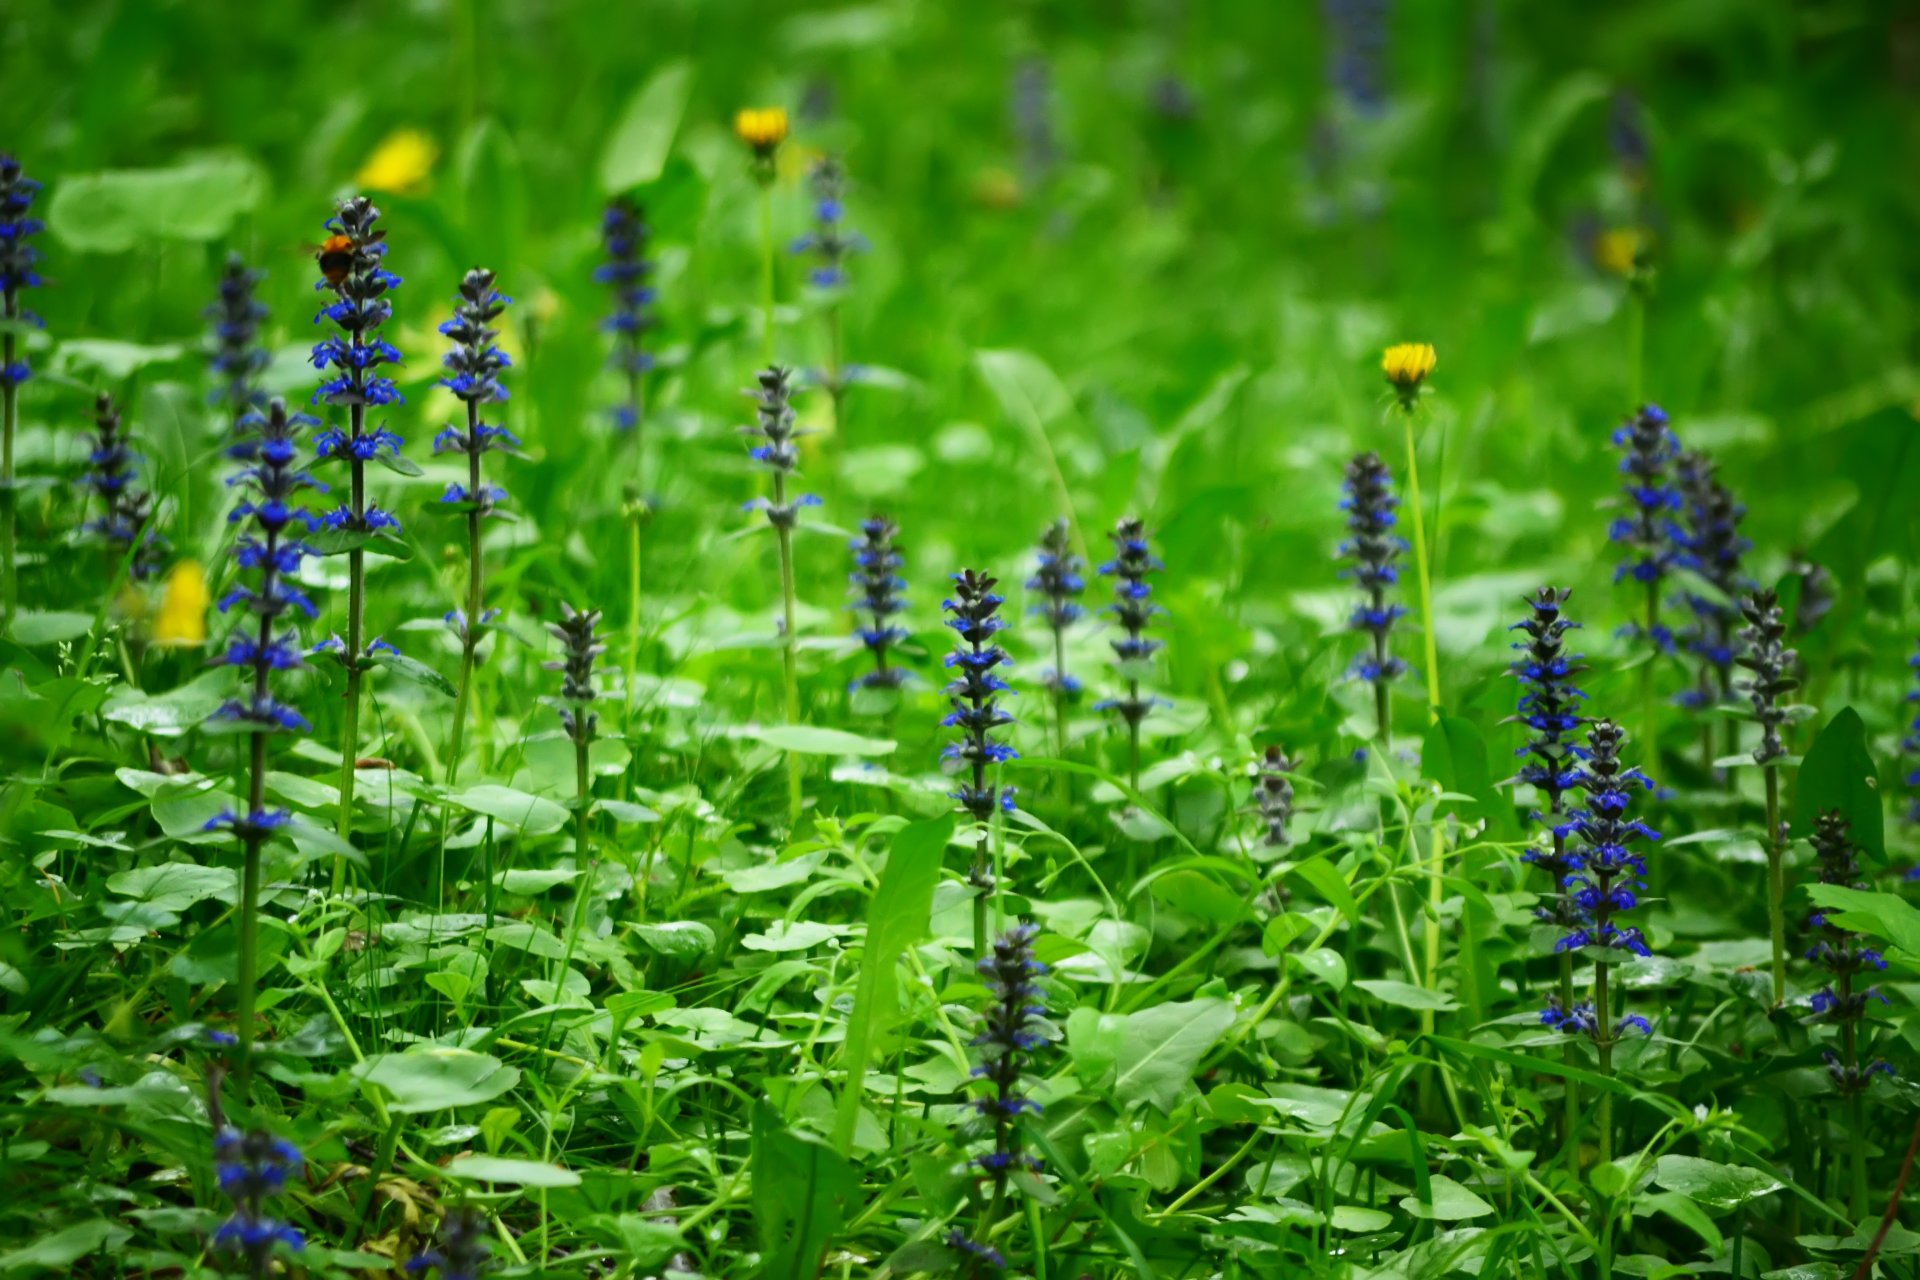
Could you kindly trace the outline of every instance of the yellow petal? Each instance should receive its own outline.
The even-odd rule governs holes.
[[[196,560],[182,560],[171,569],[162,588],[160,605],[153,617],[151,642],[157,647],[193,647],[205,644],[207,637],[207,612],[210,596],[203,569]]]

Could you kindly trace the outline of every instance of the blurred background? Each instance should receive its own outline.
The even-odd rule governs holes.
[[[782,243],[807,229],[806,164],[823,151],[843,156],[852,180],[847,221],[869,241],[842,300],[847,358],[866,370],[834,435],[811,442],[809,480],[842,528],[883,506],[901,519],[917,574],[980,557],[1016,573],[1063,485],[1090,541],[1120,513],[1145,510],[1164,543],[1178,683],[1197,690],[1231,657],[1287,648],[1293,674],[1338,670],[1343,594],[1332,563],[1340,463],[1357,448],[1398,449],[1381,416],[1378,350],[1390,340],[1432,341],[1440,353],[1421,457],[1437,528],[1441,637],[1451,700],[1499,704],[1500,629],[1519,591],[1550,577],[1583,589],[1599,648],[1632,606],[1611,594],[1604,503],[1618,484],[1607,436],[1633,401],[1627,276],[1647,281],[1644,391],[1747,501],[1757,576],[1772,582],[1804,551],[1849,593],[1815,652],[1898,677],[1877,627],[1904,637],[1920,488],[1915,449],[1920,7],[1883,0],[1670,0],[1568,8],[1486,0],[1033,4],[515,3],[487,0],[315,5],[11,0],[0,23],[0,137],[47,186],[46,378],[27,391],[24,469],[71,467],[93,387],[132,394],[137,430],[181,510],[177,544],[218,537],[221,499],[202,373],[203,309],[229,249],[268,271],[277,390],[307,398],[314,244],[337,196],[367,190],[386,209],[410,402],[394,425],[421,447],[451,406],[430,388],[453,284],[466,265],[489,264],[515,299],[513,425],[534,459],[507,477],[525,521],[507,579],[529,596],[619,576],[619,486],[639,484],[660,506],[649,582],[764,612],[769,588],[758,568],[741,580],[705,495],[736,502],[757,490],[730,429],[758,354],[758,204],[730,117],[740,105],[785,105],[794,120],[774,201]],[[647,202],[659,267],[655,435],[643,464],[619,461],[594,269],[603,201],[625,190]],[[782,262],[779,358],[817,366],[825,341],[803,264]],[[451,600],[456,529],[421,526],[428,555],[384,571]],[[841,547],[821,539],[814,571],[837,583]],[[830,588],[814,599],[816,621],[839,616]]]

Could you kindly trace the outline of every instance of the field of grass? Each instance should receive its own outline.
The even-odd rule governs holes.
[[[0,562],[0,1276],[870,1277],[1919,1277],[1920,681],[1913,563],[1920,550],[1920,15],[1897,3],[1650,0],[1595,9],[1487,0],[950,5],[438,0],[339,6],[12,1],[0,15]]]

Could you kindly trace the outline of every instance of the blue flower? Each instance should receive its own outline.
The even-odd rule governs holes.
[[[22,309],[18,298],[22,290],[39,287],[43,282],[37,268],[41,253],[31,240],[45,228],[43,222],[29,215],[41,184],[25,175],[15,157],[0,152],[0,295],[4,300],[4,319],[38,323],[38,317]],[[0,362],[0,384],[9,396],[32,375],[27,361],[16,355],[17,334],[5,334],[6,359]]]
[[[101,501],[101,515],[84,523],[83,529],[100,537],[111,548],[116,561],[131,551],[130,575],[136,582],[156,577],[168,551],[168,543],[152,528],[155,514],[153,496],[138,485],[135,469],[141,458],[132,446],[111,398],[103,392],[96,397],[94,442],[88,458],[91,469],[81,480],[82,485],[94,491]]]
[[[1618,467],[1622,474],[1626,513],[1609,524],[1609,538],[1625,547],[1628,556],[1616,569],[1615,580],[1631,579],[1644,584],[1656,584],[1668,575],[1680,554],[1686,535],[1674,515],[1683,509],[1683,501],[1668,472],[1680,449],[1665,413],[1658,406],[1644,405],[1613,432],[1612,443],[1625,454]]]
[[[1126,684],[1125,694],[1104,701],[1101,706],[1116,711],[1129,726],[1137,726],[1159,700],[1141,695],[1139,666],[1149,662],[1163,644],[1145,635],[1153,617],[1165,611],[1153,602],[1148,576],[1164,567],[1150,550],[1143,521],[1130,516],[1120,520],[1109,534],[1116,555],[1098,568],[1099,573],[1114,580],[1114,603],[1106,608],[1121,624],[1122,634],[1110,642]]]
[[[994,671],[1008,663],[1008,656],[995,639],[1005,625],[997,613],[1004,600],[995,590],[997,579],[969,568],[953,576],[954,592],[943,603],[946,624],[956,632],[955,647],[943,664],[957,673],[943,690],[951,708],[942,725],[962,729],[963,736],[942,755],[951,768],[968,770],[967,778],[953,795],[981,827],[981,849],[986,840],[986,826],[996,811],[1011,811],[1011,789],[995,787],[987,778],[988,766],[1007,758],[990,734],[1013,721],[999,705],[999,695],[1009,687]],[[985,888],[986,876],[983,859],[977,857],[973,877],[977,888]]]
[[[1056,666],[1043,673],[1042,684],[1057,698],[1072,700],[1081,692],[1082,683],[1065,671],[1065,633],[1085,615],[1078,599],[1085,590],[1085,562],[1073,551],[1069,523],[1063,517],[1052,522],[1043,533],[1039,547],[1035,573],[1026,583],[1027,589],[1038,594],[1041,599],[1028,610],[1044,617],[1053,636],[1053,646]]]
[[[992,1148],[974,1162],[1002,1184],[1011,1168],[1032,1163],[1024,1156],[1019,1117],[1039,1113],[1040,1107],[1022,1093],[1022,1081],[1034,1055],[1049,1043],[1044,1022],[1044,996],[1038,981],[1048,970],[1033,956],[1037,929],[1028,923],[1007,930],[992,942],[991,953],[976,964],[992,995],[980,1030],[971,1040],[980,1057],[970,1076],[987,1084],[990,1092],[973,1103],[976,1111],[991,1122]]]
[[[814,198],[814,230],[792,241],[790,251],[795,254],[815,253],[820,261],[809,272],[809,282],[824,290],[838,288],[848,283],[846,261],[851,254],[866,249],[865,238],[842,227],[846,178],[844,166],[836,157],[828,155],[817,160],[810,169],[808,179]]]
[[[755,405],[755,423],[741,431],[761,441],[748,449],[751,458],[771,472],[773,493],[769,497],[752,499],[743,509],[764,511],[769,524],[778,530],[790,530],[797,524],[799,507],[819,505],[819,499],[811,494],[789,499],[786,482],[793,476],[799,461],[797,439],[806,433],[796,427],[796,416],[792,406],[793,387],[791,371],[775,365],[757,374],[755,388],[747,393]]]
[[[243,458],[250,456],[252,445],[241,428],[250,413],[265,403],[266,396],[257,380],[269,362],[269,354],[259,343],[259,331],[269,311],[256,297],[255,290],[264,273],[248,268],[243,259],[235,254],[229,256],[218,286],[218,300],[203,313],[212,323],[212,341],[209,360],[212,371],[222,382],[210,394],[211,402],[223,405],[235,418],[233,441],[228,450],[230,457]]]
[[[448,1210],[440,1226],[436,1247],[423,1251],[408,1260],[404,1269],[411,1275],[430,1269],[438,1270],[440,1280],[476,1280],[490,1265],[491,1259],[486,1244],[486,1220],[478,1210],[470,1206],[457,1206]]]
[[[1690,572],[1714,589],[1713,595],[1687,589],[1680,597],[1695,619],[1679,640],[1699,661],[1699,683],[1684,704],[1705,710],[1725,701],[1732,693],[1731,675],[1735,657],[1735,623],[1739,613],[1732,601],[1753,586],[1742,567],[1742,558],[1752,543],[1738,532],[1746,510],[1718,480],[1714,461],[1698,451],[1682,451],[1675,459],[1674,470],[1684,515],[1673,565]]]
[[[214,1245],[245,1255],[250,1275],[265,1276],[275,1246],[283,1244],[291,1251],[301,1251],[305,1242],[299,1231],[269,1215],[267,1202],[284,1191],[287,1181],[302,1169],[302,1154],[291,1144],[259,1129],[244,1134],[225,1126],[215,1135],[214,1148],[216,1179],[221,1190],[233,1202],[233,1213],[214,1234]]]
[[[874,658],[874,669],[853,681],[854,687],[877,688],[899,688],[910,675],[904,667],[888,664],[890,649],[906,639],[908,632],[892,622],[905,609],[906,580],[899,574],[905,562],[895,543],[898,529],[892,521],[877,515],[861,523],[861,536],[850,543],[855,568],[849,576],[853,594],[848,609],[871,618],[870,624],[856,628],[856,635]]]
[[[392,379],[380,371],[401,361],[401,352],[378,334],[392,314],[389,296],[403,281],[383,266],[388,248],[385,230],[375,227],[381,212],[364,196],[343,200],[325,225],[329,239],[316,257],[323,276],[314,286],[336,296],[314,319],[332,323],[341,333],[321,340],[311,351],[315,369],[336,371],[316,389],[312,401],[349,409],[349,428],[329,431],[317,441],[317,456],[346,458],[357,482],[343,517],[327,517],[327,527],[369,532],[381,526],[372,523],[375,509],[364,506],[363,468],[385,448],[397,456],[403,441],[383,426],[366,432],[365,409],[405,402]]]
[[[609,363],[625,380],[625,400],[613,409],[613,420],[618,430],[633,430],[640,418],[640,380],[654,365],[653,357],[641,347],[644,337],[657,324],[651,310],[656,294],[648,283],[654,267],[645,254],[649,232],[640,206],[624,195],[608,202],[602,220],[602,241],[606,259],[595,271],[594,279],[610,288],[613,309],[600,326],[614,337]]]
[[[1347,538],[1337,550],[1352,563],[1348,573],[1364,594],[1349,616],[1348,627],[1371,636],[1371,651],[1359,658],[1348,668],[1351,677],[1377,684],[1393,680],[1406,673],[1406,663],[1389,652],[1389,638],[1396,622],[1405,614],[1405,608],[1388,602],[1387,591],[1398,584],[1398,557],[1408,544],[1396,532],[1398,500],[1393,493],[1389,471],[1376,453],[1368,452],[1355,456],[1346,467],[1341,509],[1346,512]]]

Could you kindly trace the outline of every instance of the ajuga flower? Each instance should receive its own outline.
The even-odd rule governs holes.
[[[1575,737],[1584,720],[1580,710],[1586,695],[1574,682],[1586,669],[1582,655],[1566,650],[1566,633],[1580,625],[1565,618],[1564,607],[1571,592],[1544,586],[1527,599],[1529,615],[1510,629],[1524,632],[1527,638],[1512,645],[1519,655],[1507,669],[1521,687],[1515,715],[1506,722],[1523,724],[1529,731],[1528,741],[1515,752],[1524,761],[1513,781],[1531,787],[1545,810],[1533,812],[1533,820],[1545,823],[1551,834],[1551,846],[1529,848],[1521,858],[1549,875],[1549,890],[1536,915],[1542,922],[1565,929],[1577,926],[1579,909],[1562,890],[1575,865],[1566,848],[1567,830],[1563,824],[1566,796],[1581,786],[1580,762],[1585,751]]]
[[[1026,588],[1041,598],[1028,611],[1043,616],[1053,636],[1054,666],[1043,673],[1042,684],[1057,697],[1071,698],[1080,694],[1082,683],[1065,670],[1065,632],[1084,616],[1084,608],[1077,602],[1085,588],[1085,563],[1073,550],[1068,522],[1063,518],[1052,522],[1043,533],[1039,546],[1035,574],[1026,582]]]
[[[212,324],[210,366],[219,383],[208,397],[233,416],[234,438],[228,453],[235,457],[247,456],[252,444],[239,435],[239,424],[267,398],[258,384],[259,373],[269,364],[269,354],[259,343],[259,331],[269,312],[254,292],[264,273],[249,268],[237,253],[229,256],[218,286],[218,300],[204,312]]]
[[[1790,558],[1788,573],[1799,580],[1800,589],[1792,622],[1793,633],[1799,637],[1810,633],[1831,611],[1836,599],[1833,576],[1826,566],[1810,559],[1804,552],[1796,551]]]
[[[1299,762],[1286,756],[1278,745],[1267,747],[1256,766],[1252,794],[1253,803],[1264,829],[1263,844],[1270,848],[1282,848],[1292,843],[1286,826],[1292,815],[1295,798],[1294,789],[1288,775],[1298,771]]]
[[[485,1217],[474,1207],[462,1205],[448,1209],[441,1223],[435,1246],[416,1255],[406,1263],[406,1272],[419,1273],[431,1269],[437,1271],[439,1280],[475,1280],[491,1266],[491,1257],[486,1245],[487,1225]]]
[[[18,161],[8,154],[0,153],[0,298],[4,298],[4,320],[40,324],[38,317],[20,307],[20,293],[44,283],[37,270],[40,254],[32,239],[44,229],[44,223],[30,214],[41,184],[25,175]],[[30,367],[19,354],[19,333],[10,325],[0,337],[5,352],[0,358],[0,387],[10,400],[16,389],[30,377]],[[11,430],[14,418],[8,413],[5,425]]]
[[[1751,586],[1742,568],[1742,557],[1752,544],[1738,532],[1746,510],[1717,478],[1715,462],[1698,451],[1682,451],[1675,459],[1674,469],[1684,517],[1674,564],[1695,574],[1718,593],[1711,596],[1688,590],[1681,596],[1695,620],[1680,640],[1699,662],[1699,684],[1679,697],[1681,704],[1708,708],[1731,697],[1737,608],[1733,598]]]
[[[733,126],[736,137],[752,151],[755,177],[764,183],[771,182],[775,171],[774,162],[777,151],[788,135],[788,115],[783,107],[741,108],[735,115]]]
[[[889,665],[889,651],[907,637],[907,632],[892,621],[906,608],[904,597],[907,582],[899,575],[904,561],[894,541],[899,529],[891,520],[877,515],[861,523],[862,536],[850,542],[855,569],[849,574],[854,594],[848,609],[867,616],[855,633],[872,656],[876,667],[853,682],[855,687],[876,688],[898,688],[909,675],[905,668]]]
[[[1438,364],[1434,346],[1424,343],[1402,343],[1387,347],[1382,355],[1381,370],[1403,407],[1409,408],[1417,398],[1426,379]]]
[[[284,1244],[290,1251],[301,1251],[305,1241],[298,1230],[270,1215],[268,1201],[282,1193],[289,1178],[298,1174],[302,1165],[301,1153],[290,1143],[259,1129],[243,1133],[228,1126],[220,1129],[214,1139],[215,1172],[220,1189],[233,1203],[233,1214],[214,1232],[214,1246],[238,1252],[245,1260],[247,1274],[257,1280],[268,1275],[275,1244]]]
[[[948,745],[942,757],[950,767],[968,770],[969,777],[952,796],[981,827],[981,848],[984,853],[987,824],[996,810],[1012,811],[1014,790],[1010,787],[998,789],[987,782],[987,767],[1018,758],[1013,748],[994,739],[993,733],[1013,720],[999,705],[999,695],[1010,688],[995,671],[1010,660],[995,638],[1006,625],[997,613],[1004,599],[995,591],[997,580],[970,568],[954,575],[953,593],[943,603],[947,625],[957,633],[955,646],[945,659],[945,666],[956,673],[944,690],[952,708],[941,725],[962,730],[961,740]],[[984,877],[984,865],[976,865],[977,874]]]
[[[865,237],[844,227],[846,175],[844,165],[830,154],[817,160],[809,170],[808,179],[813,203],[814,229],[794,240],[790,251],[796,254],[812,253],[819,260],[809,273],[809,282],[821,288],[834,288],[847,284],[846,260],[851,254],[866,249]]]
[[[749,456],[764,466],[772,476],[772,496],[747,502],[746,509],[764,511],[769,524],[777,530],[790,530],[797,524],[799,508],[820,505],[820,500],[812,495],[787,496],[787,483],[796,471],[799,459],[797,439],[807,433],[797,428],[792,402],[793,391],[791,371],[777,366],[764,369],[757,377],[757,387],[748,393],[755,403],[756,422],[741,431],[760,440],[749,451]]]
[[[460,284],[453,317],[438,328],[453,344],[443,360],[446,373],[439,382],[466,406],[466,425],[449,425],[434,438],[434,453],[453,452],[465,454],[470,462],[468,482],[448,484],[442,503],[470,504],[475,517],[488,515],[506,491],[482,482],[480,459],[489,450],[516,447],[520,441],[505,428],[480,421],[482,406],[504,402],[510,397],[498,377],[512,362],[495,344],[500,332],[494,325],[512,300],[495,290],[495,273],[476,267],[467,272]]]
[[[1787,755],[1780,731],[1788,716],[1782,697],[1799,686],[1793,673],[1797,654],[1785,645],[1786,630],[1776,593],[1770,589],[1752,592],[1741,599],[1741,611],[1748,625],[1737,634],[1743,651],[1735,662],[1753,674],[1739,686],[1747,693],[1757,722],[1761,725],[1761,740],[1752,753],[1756,764],[1766,765]]]
[[[392,379],[379,371],[400,362],[400,352],[379,335],[392,313],[389,295],[402,281],[383,266],[387,250],[386,231],[374,227],[381,213],[366,197],[356,197],[342,202],[325,226],[329,234],[316,257],[322,276],[314,288],[334,293],[336,300],[324,306],[315,319],[329,321],[341,332],[316,343],[311,361],[319,371],[335,370],[316,390],[313,401],[349,409],[349,428],[328,428],[315,439],[317,459],[346,458],[353,475],[348,504],[325,517],[328,527],[365,532],[398,527],[396,520],[364,499],[364,466],[383,451],[396,456],[404,441],[382,424],[369,432],[365,424],[366,409],[404,402]]]
[[[100,497],[101,514],[85,523],[84,529],[105,541],[118,557],[131,552],[130,576],[138,582],[150,579],[158,574],[167,550],[167,543],[150,526],[154,511],[153,495],[139,486],[136,470],[141,456],[134,451],[119,414],[109,396],[102,392],[96,397],[94,434],[88,459],[90,468],[81,483]]]
[[[1609,525],[1609,538],[1625,547],[1628,557],[1616,568],[1615,581],[1630,578],[1647,586],[1649,615],[1640,633],[1651,639],[1662,652],[1672,649],[1672,632],[1658,620],[1658,585],[1670,572],[1683,534],[1674,517],[1683,504],[1668,472],[1679,450],[1666,413],[1655,405],[1645,405],[1613,432],[1612,443],[1625,454],[1619,463],[1627,512]]]
[[[1141,693],[1141,676],[1163,643],[1146,635],[1153,617],[1166,611],[1153,602],[1149,575],[1164,568],[1161,561],[1152,554],[1141,519],[1129,517],[1121,519],[1109,534],[1115,557],[1099,567],[1099,573],[1114,580],[1114,601],[1107,609],[1119,622],[1122,635],[1110,641],[1118,672],[1127,685],[1125,695],[1096,702],[1095,710],[1112,710],[1128,725],[1132,739],[1132,777],[1138,782],[1138,727],[1158,700]]]
[[[1863,973],[1885,971],[1887,963],[1878,949],[1865,945],[1862,938],[1835,924],[1824,911],[1816,910],[1807,921],[1816,938],[1804,957],[1825,972],[1825,983],[1809,1000],[1812,1018],[1841,1028],[1840,1051],[1826,1053],[1830,1073],[1843,1097],[1863,1091],[1877,1073],[1893,1074],[1887,1063],[1877,1059],[1861,1065],[1861,1024],[1873,999],[1886,999],[1879,991],[1856,981]],[[1866,888],[1847,820],[1838,811],[1818,813],[1810,839],[1816,858],[1818,883],[1858,889]]]
[[[599,610],[579,611],[562,601],[562,621],[548,625],[548,632],[562,644],[563,658],[543,663],[545,670],[563,672],[562,691],[555,707],[569,736],[579,746],[593,740],[597,730],[597,716],[589,708],[598,696],[593,680],[595,660],[606,652],[606,646],[597,639],[596,629],[602,615]]]
[[[1909,721],[1907,733],[1902,738],[1899,748],[1907,769],[1903,779],[1908,795],[1902,814],[1904,825],[1920,827],[1920,651],[1916,651],[1907,661],[1907,666],[1916,686],[1905,695],[1904,701],[1915,709]]]
[[[602,329],[613,335],[613,349],[609,363],[625,380],[625,400],[613,410],[614,425],[623,431],[637,429],[642,411],[641,378],[655,366],[653,356],[641,348],[646,334],[656,323],[651,309],[656,293],[649,283],[654,267],[647,257],[648,229],[641,206],[623,195],[608,202],[602,220],[602,241],[606,259],[595,271],[594,280],[609,287],[613,309],[601,323]]]
[[[1363,595],[1349,616],[1348,627],[1372,637],[1371,651],[1352,662],[1349,675],[1375,684],[1378,722],[1382,734],[1388,732],[1388,682],[1406,673],[1406,662],[1390,653],[1388,645],[1393,626],[1407,612],[1403,606],[1388,603],[1388,591],[1398,583],[1398,557],[1408,544],[1396,532],[1398,501],[1392,491],[1389,471],[1376,453],[1368,452],[1355,456],[1346,468],[1341,507],[1346,513],[1348,537],[1339,547],[1339,553],[1351,561],[1350,573]]]

